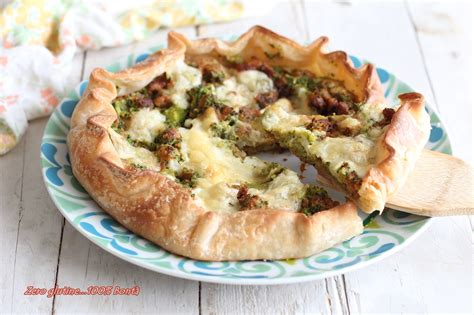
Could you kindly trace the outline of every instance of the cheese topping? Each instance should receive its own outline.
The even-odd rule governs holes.
[[[225,104],[234,108],[239,108],[245,106],[250,105],[255,103],[254,99],[258,94],[268,92],[273,89],[273,82],[265,73],[254,70],[248,70],[237,73],[237,76],[233,76],[225,80],[222,85],[218,86],[215,91],[217,98],[225,103]]]
[[[375,164],[375,145],[374,141],[364,135],[360,134],[353,138],[347,137],[332,138],[328,137],[309,146],[308,149],[309,153],[319,157],[324,163],[328,162],[329,169],[333,176],[339,177],[338,171],[343,163],[347,163],[350,169],[356,172],[360,178],[364,177],[370,167]]]
[[[192,168],[202,172],[209,183],[224,182],[230,183],[243,182],[254,182],[258,179],[255,174],[255,170],[265,166],[265,162],[253,157],[247,157],[243,160],[234,156],[231,150],[223,139],[212,137],[197,124],[194,124],[190,130],[182,129],[183,142],[182,149],[182,153],[187,157],[184,162]]]
[[[364,104],[360,106],[359,110],[356,115],[357,118],[361,120],[365,123],[370,123],[379,121],[383,119],[383,115],[382,112],[384,108],[384,105],[380,103],[373,103],[369,104]]]
[[[152,143],[157,135],[166,128],[165,122],[166,118],[160,111],[155,109],[151,110],[148,108],[144,108],[133,114],[133,115],[130,121],[130,125],[127,131],[127,135],[132,139],[137,141],[141,141],[145,142]]]
[[[244,184],[251,186],[261,186],[261,188],[250,188],[249,192],[262,198],[271,207],[292,211],[298,211],[299,203],[304,191],[305,185],[300,182],[296,173],[290,170],[286,170],[280,174],[272,181],[265,183],[266,177],[262,172],[268,164],[255,157],[245,157],[244,159],[234,156],[230,144],[220,138],[212,137],[206,127],[209,122],[194,120],[192,129],[180,128],[183,138],[181,151],[184,159],[183,166],[188,167],[198,172],[200,176],[193,191],[199,203],[207,209],[215,211],[237,212],[240,208],[237,196],[239,185]]]
[[[170,96],[174,104],[181,108],[187,108],[189,105],[187,99],[186,91],[201,84],[202,80],[202,75],[199,69],[188,65],[182,61],[179,61],[166,75],[172,80],[173,84],[172,88],[164,91],[164,94]]]
[[[303,115],[295,115],[293,111],[293,107],[289,100],[285,99],[280,99],[273,105],[267,108],[263,117],[262,123],[265,129],[276,130],[285,130],[289,128],[293,128],[306,125],[310,120],[307,116]]]
[[[120,158],[126,162],[133,164],[140,167],[145,167],[149,169],[159,171],[160,169],[158,160],[154,154],[148,150],[144,148],[136,147],[130,144],[123,136],[119,134],[111,128],[109,128],[108,131],[112,142]]]
[[[183,139],[182,148],[182,152],[184,156],[184,165],[196,170],[202,177],[198,179],[197,186],[195,190],[196,195],[208,209],[228,211],[238,210],[237,193],[237,189],[230,186],[245,182],[250,183],[260,181],[255,171],[265,166],[265,162],[253,157],[248,157],[243,160],[234,156],[231,150],[227,146],[224,140],[217,138],[211,138],[208,133],[197,120],[190,130],[181,129]]]
[[[303,196],[305,191],[305,185],[300,180],[297,174],[290,170],[285,170],[278,176],[274,180],[270,182],[266,188],[261,191],[254,189],[249,189],[249,193],[258,195],[268,203],[268,207],[278,209],[285,209],[293,211],[298,211]]]
[[[356,173],[358,177],[363,178],[369,169],[376,164],[376,154],[375,145],[378,137],[382,135],[384,129],[375,127],[364,133],[360,133],[355,136],[326,137],[324,132],[320,130],[308,130],[305,126],[311,121],[310,116],[295,114],[292,110],[291,103],[285,100],[280,100],[266,110],[262,122],[264,127],[277,135],[280,141],[289,148],[294,150],[304,157],[314,162],[316,158],[320,159],[328,168],[332,175],[337,178],[341,177],[340,169],[343,165]],[[379,105],[363,105],[360,112],[353,118],[345,115],[335,116],[332,118],[339,128],[346,128],[355,130],[359,130],[362,124],[368,124],[368,121],[377,122],[383,118],[381,112],[384,108]]]

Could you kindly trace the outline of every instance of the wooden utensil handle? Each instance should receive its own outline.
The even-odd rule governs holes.
[[[472,166],[460,159],[455,157],[434,151],[424,150],[416,164],[415,168],[408,178],[404,186],[400,188],[398,192],[389,199],[390,203],[396,205],[401,210],[412,213],[429,216],[438,216],[465,215],[474,214],[474,185],[473,176],[474,172]]]
[[[390,197],[387,203],[387,207],[418,215],[429,216],[437,216],[470,215],[474,214],[474,172],[472,166],[460,159],[455,157],[434,151],[424,150],[416,164],[414,169],[407,179],[406,183],[399,189],[397,193]],[[319,181],[326,185],[332,186],[329,181],[321,177],[317,177]]]

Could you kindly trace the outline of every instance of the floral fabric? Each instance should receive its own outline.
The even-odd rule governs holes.
[[[99,49],[103,47],[122,45],[144,38],[159,28],[209,23],[237,19],[246,13],[244,0],[145,0],[123,1],[90,0],[86,1],[76,0],[16,0],[6,6],[0,13],[0,155],[6,153],[16,145],[27,127],[29,120],[50,114],[67,91],[77,83],[68,79],[74,54],[84,49]]]

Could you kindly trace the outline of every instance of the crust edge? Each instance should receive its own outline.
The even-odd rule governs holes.
[[[361,187],[358,191],[360,198],[357,202],[364,212],[370,213],[376,210],[382,211],[386,201],[392,195],[405,183],[406,179],[413,169],[418,158],[422,150],[428,139],[430,130],[430,120],[429,115],[425,111],[423,95],[413,92],[399,95],[401,105],[393,117],[391,122],[377,147],[379,153],[377,166],[371,168],[364,178]]]
[[[359,68],[355,68],[347,53],[342,51],[326,52],[329,41],[328,37],[322,36],[306,46],[301,45],[293,40],[289,39],[259,25],[256,25],[233,42],[228,42],[213,38],[208,38],[197,40],[190,40],[180,33],[170,32],[168,38],[170,46],[178,47],[184,44],[187,54],[207,54],[216,53],[227,56],[235,56],[247,50],[253,51],[243,57],[256,56],[259,60],[264,60],[272,66],[284,66],[308,70],[319,76],[335,77],[343,81],[346,87],[353,92],[359,102],[366,101],[375,102],[384,101],[382,86],[375,68],[372,64],[365,64]],[[268,57],[264,52],[275,48],[282,58],[273,59]]]

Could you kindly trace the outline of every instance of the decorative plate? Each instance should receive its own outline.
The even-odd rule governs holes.
[[[276,284],[301,282],[319,279],[340,274],[366,266],[393,254],[418,237],[428,226],[430,222],[428,218],[391,210],[384,211],[382,215],[372,218],[360,212],[364,220],[365,228],[363,234],[309,258],[274,261],[206,262],[184,258],[168,252],[127,230],[101,209],[91,198],[72,174],[66,141],[72,114],[75,107],[86,88],[88,81],[82,81],[59,105],[47,123],[41,145],[41,159],[44,182],[52,199],[60,211],[72,226],[94,243],[105,250],[129,262],[154,271],[177,277],[202,281],[235,284]],[[428,105],[427,110],[431,117],[432,131],[426,148],[444,153],[451,154],[451,147],[445,128],[432,108]],[[411,91],[410,87],[382,68],[377,68],[377,72],[383,85],[388,103],[394,105],[398,103],[397,95]],[[107,67],[109,71],[116,71],[133,65],[143,60],[151,53],[163,47],[151,47],[146,53],[129,56]],[[298,171],[300,164],[296,158],[291,158],[282,164]],[[265,153],[265,157],[282,163],[284,155],[271,155]],[[314,181],[314,171],[307,171],[305,181]],[[360,67],[364,61],[355,57],[351,57],[355,66]]]

